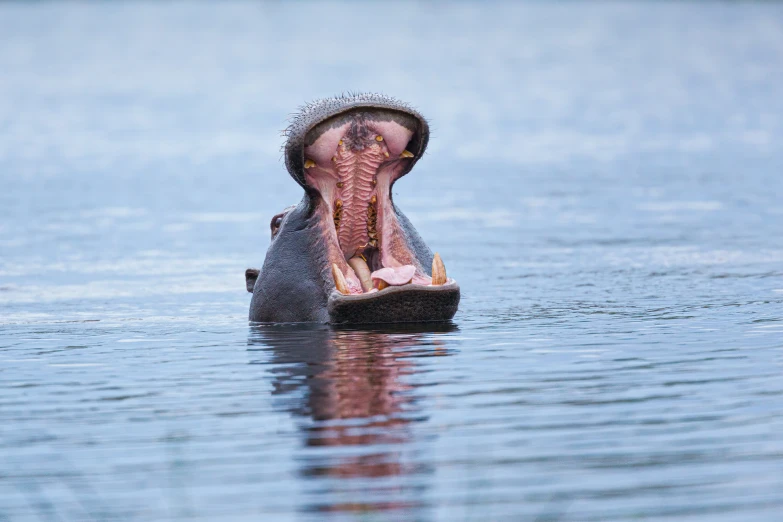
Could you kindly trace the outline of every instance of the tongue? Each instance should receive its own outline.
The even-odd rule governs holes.
[[[383,268],[376,271],[371,274],[371,280],[381,280],[385,282],[390,286],[400,286],[410,283],[415,273],[415,267],[412,265],[404,265],[404,266],[392,268],[390,267]]]

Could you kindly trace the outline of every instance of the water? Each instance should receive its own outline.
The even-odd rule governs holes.
[[[783,6],[774,4],[471,4],[367,8],[358,4],[2,3],[0,10],[0,520],[630,520],[779,520],[783,509],[783,149]],[[412,102],[433,121],[430,152],[395,189],[395,198],[462,286],[464,300],[452,324],[335,331],[322,326],[249,328],[243,271],[263,261],[270,217],[300,198],[300,190],[283,171],[279,135],[289,113],[306,100],[350,89],[382,91]]]

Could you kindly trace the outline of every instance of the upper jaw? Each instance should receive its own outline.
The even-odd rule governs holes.
[[[326,121],[342,114],[357,110],[385,110],[407,115],[416,121],[416,131],[413,139],[408,148],[414,155],[400,176],[405,175],[424,154],[429,140],[429,127],[425,118],[407,103],[385,95],[370,93],[355,93],[317,100],[303,106],[293,117],[284,133],[287,139],[284,148],[284,155],[287,170],[297,183],[307,190],[311,190],[305,179],[305,158],[303,152],[307,144],[307,135],[314,128]]]

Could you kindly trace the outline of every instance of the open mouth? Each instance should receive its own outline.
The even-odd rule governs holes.
[[[301,201],[273,217],[270,223],[271,240],[262,269],[248,269],[245,273],[246,289],[253,294],[248,318],[255,322],[323,322],[333,324],[354,324],[445,321],[454,318],[460,299],[460,290],[455,280],[448,277],[444,263],[437,253],[433,254],[412,224],[392,200],[392,188],[397,180],[408,173],[425,152],[429,137],[428,123],[420,113],[405,103],[384,95],[368,93],[350,93],[309,103],[302,107],[285,132],[284,156],[287,172],[306,191]]]
[[[405,231],[401,225],[391,197],[391,188],[395,181],[409,170],[422,148],[418,121],[411,115],[384,109],[354,109],[334,116],[318,124],[306,134],[303,150],[304,181],[307,188],[317,191],[321,200],[317,210],[327,248],[328,268],[334,282],[335,296],[366,296],[371,294],[398,293],[404,287],[435,290],[456,287],[456,281],[447,277],[445,266],[438,253],[433,256],[431,266],[422,266],[421,256],[412,251]]]

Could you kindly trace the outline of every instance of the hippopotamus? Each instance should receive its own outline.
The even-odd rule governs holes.
[[[246,288],[252,295],[248,319],[253,322],[313,322],[339,324],[448,321],[456,314],[461,291],[456,281],[448,276],[442,259],[430,249],[407,218],[392,201],[393,184],[409,172],[424,153],[429,139],[429,126],[424,117],[406,103],[384,95],[372,94],[352,94],[314,101],[304,106],[293,117],[285,133],[284,159],[288,174],[305,190],[302,200],[273,217],[270,224],[271,240],[261,271],[251,268],[246,271]]]

